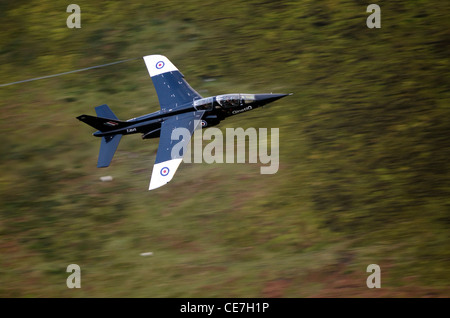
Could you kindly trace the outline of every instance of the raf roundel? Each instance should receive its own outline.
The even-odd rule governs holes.
[[[156,63],[156,68],[158,69],[162,69],[165,65],[166,64],[162,61],[160,61]]]
[[[163,176],[167,176],[169,173],[169,168],[167,167],[163,167],[160,172],[161,175]]]

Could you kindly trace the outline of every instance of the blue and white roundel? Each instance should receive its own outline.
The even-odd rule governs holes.
[[[165,63],[162,61],[160,61],[156,63],[156,67],[157,69],[161,69],[164,67]]]
[[[169,168],[167,167],[163,167],[160,172],[161,175],[163,176],[167,176],[169,173]]]

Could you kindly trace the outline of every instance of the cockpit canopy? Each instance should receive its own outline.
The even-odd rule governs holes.
[[[199,99],[194,101],[193,105],[196,110],[200,110],[211,111],[213,108],[214,97],[208,97],[206,98]]]
[[[237,107],[246,105],[255,101],[255,95],[253,94],[228,94],[224,95],[220,95],[216,96],[216,100],[219,104],[221,107],[226,108]]]
[[[220,95],[216,96],[216,99],[220,106],[224,108],[227,108],[240,106],[240,94],[228,94],[226,95]]]

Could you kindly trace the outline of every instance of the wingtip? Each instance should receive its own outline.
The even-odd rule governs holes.
[[[145,63],[150,76],[151,77],[153,77],[167,72],[178,71],[178,69],[166,56],[162,55],[154,54],[156,55],[148,55],[143,57]]]
[[[154,164],[151,178],[149,186],[149,191],[156,189],[165,185],[171,181],[176,171],[182,160],[182,158],[178,158],[176,159],[172,159],[162,162]]]
[[[150,183],[148,191],[149,189],[149,191],[157,189],[167,184],[168,182],[164,184],[152,185],[151,181]]]

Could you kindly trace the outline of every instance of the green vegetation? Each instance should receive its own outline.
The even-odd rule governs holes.
[[[219,127],[280,127],[280,169],[276,175],[261,175],[256,164],[183,164],[171,184],[151,193],[147,189],[158,140],[143,141],[137,136],[124,138],[110,168],[96,169],[99,140],[91,137],[92,130],[74,118],[83,113],[94,114],[93,107],[106,102],[123,120],[159,109],[157,98],[143,60],[22,84],[0,87],[0,149],[0,297],[276,297],[345,296],[353,297],[450,296],[450,183],[449,24],[450,3],[439,1],[377,1],[381,8],[381,29],[366,28],[368,1],[216,1],[165,1],[157,4],[146,1],[76,1],[81,8],[81,29],[66,28],[67,6],[48,0],[0,3],[0,84],[151,54],[163,54],[169,57],[203,96],[232,92],[266,92],[295,93],[267,107],[224,121]],[[74,262],[82,268],[82,289],[73,290],[66,288],[66,267]],[[370,291],[366,286],[366,267],[373,263],[381,265],[382,289]],[[100,182],[100,176],[113,175],[113,182]],[[152,256],[142,257],[142,252],[153,252]]]

